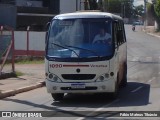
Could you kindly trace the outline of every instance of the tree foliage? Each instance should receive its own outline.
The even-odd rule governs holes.
[[[105,11],[109,12],[114,13],[120,14],[122,17],[126,17],[130,18],[132,14],[131,15],[132,12],[133,0],[104,0],[104,5]]]
[[[156,15],[160,18],[160,0],[157,0],[155,6],[155,11]]]
[[[88,0],[90,8],[90,10],[97,10],[98,9],[98,5],[96,0]]]
[[[155,19],[156,19],[158,25],[158,29],[160,29],[160,0],[157,0],[154,6],[155,15]]]
[[[104,5],[103,0],[98,0],[98,9],[102,11],[104,11],[104,9],[103,5],[103,3]]]
[[[137,19],[139,17],[144,17],[144,6],[142,5],[138,5],[140,6],[134,6],[133,11],[133,18]]]
[[[125,17],[130,18],[132,16],[133,8],[133,0],[124,0],[124,4],[125,8],[124,10],[125,14]]]
[[[109,12],[114,13],[120,13],[121,8],[121,4],[120,0],[105,0],[106,4],[104,5],[108,5],[104,7],[108,9],[105,9]]]
[[[132,16],[133,10],[132,11],[133,7],[133,1],[135,0],[98,0],[98,3],[97,0],[88,0],[90,8],[90,10],[97,10],[106,11],[112,13],[118,14],[122,16],[123,17],[131,18],[130,17]]]

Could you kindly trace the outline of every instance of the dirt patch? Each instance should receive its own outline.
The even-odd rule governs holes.
[[[145,30],[145,32],[154,34],[160,36],[160,31],[157,31],[154,26],[147,26]]]

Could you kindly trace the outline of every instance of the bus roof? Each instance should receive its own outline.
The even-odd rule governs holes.
[[[67,13],[58,15],[53,18],[56,19],[67,19],[82,18],[110,18],[114,19],[123,20],[120,16],[112,14],[113,13],[101,12],[76,12],[72,13]]]

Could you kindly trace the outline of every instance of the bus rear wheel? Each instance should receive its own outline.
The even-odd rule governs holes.
[[[52,97],[54,100],[55,101],[59,101],[63,100],[64,94],[65,93],[51,93]]]

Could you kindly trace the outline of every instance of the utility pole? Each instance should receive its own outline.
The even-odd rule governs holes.
[[[84,6],[84,10],[89,10],[90,9],[89,6],[90,8],[88,0],[80,0],[80,4],[79,9],[81,10],[82,9],[81,6],[83,5]]]
[[[90,8],[88,0],[84,0],[84,6],[85,10],[89,10],[89,6]]]
[[[104,11],[110,12],[109,11],[109,0],[105,1],[104,2]]]
[[[76,0],[76,11],[78,11],[78,0]]]
[[[104,11],[104,4],[103,6],[104,0],[98,0],[98,2],[99,10]]]
[[[144,26],[144,30],[146,30],[147,20],[147,10],[146,6],[147,0],[144,0],[144,9],[145,19]]]
[[[124,15],[124,4],[125,3],[121,2],[121,16],[123,19]]]

